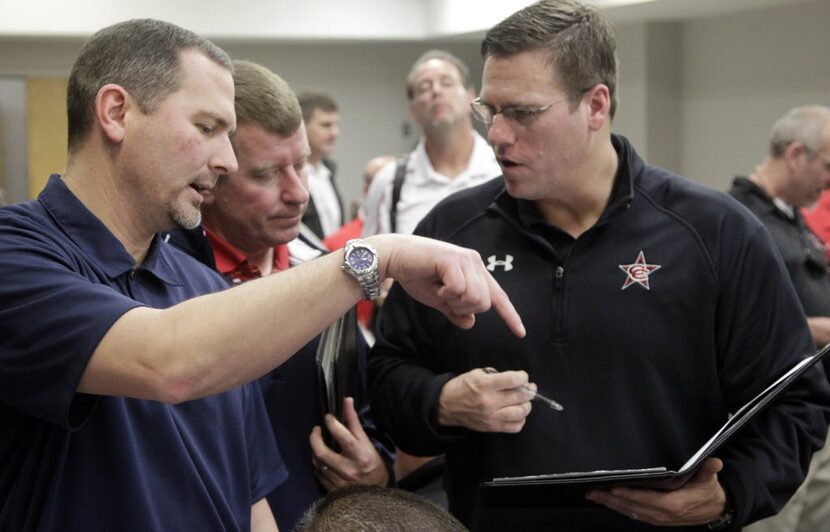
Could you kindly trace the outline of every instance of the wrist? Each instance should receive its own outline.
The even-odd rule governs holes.
[[[450,410],[446,406],[447,387],[451,385],[449,381],[443,387],[439,396],[436,411],[436,420],[438,425],[444,427],[459,426],[454,420]]]
[[[728,493],[724,489],[725,498],[723,511],[719,517],[705,525],[706,530],[714,531],[727,530],[733,523],[735,515],[735,510]]]
[[[454,426],[454,424],[451,417],[445,408],[442,407],[440,399],[438,406],[436,419],[439,426]]]
[[[390,257],[393,253],[392,251],[393,245],[390,245],[390,237],[394,238],[394,234],[381,234],[377,235],[374,235],[361,239],[368,243],[377,251],[378,257],[378,271],[379,279],[382,283],[387,277],[387,273]]]

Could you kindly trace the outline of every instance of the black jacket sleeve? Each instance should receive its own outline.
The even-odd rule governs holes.
[[[714,253],[721,290],[715,334],[718,351],[717,366],[725,401],[732,413],[798,361],[798,357],[812,353],[814,347],[804,315],[783,265],[766,230],[760,224],[746,231],[748,238],[721,238]],[[802,482],[806,474],[813,452],[824,445],[830,413],[830,390],[823,370],[819,364],[809,370],[775,402],[731,440],[718,455],[725,463],[719,478],[735,505],[735,523],[746,524],[778,512]]]

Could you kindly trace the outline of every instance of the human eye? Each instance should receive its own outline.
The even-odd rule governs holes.
[[[417,95],[422,95],[428,93],[432,88],[433,82],[428,80],[426,80],[416,84],[415,93]]]
[[[202,133],[207,136],[211,136],[215,133],[215,128],[212,126],[207,124],[201,123],[197,123],[196,126],[198,130]]]
[[[538,114],[539,110],[527,107],[518,106],[514,107],[510,107],[502,109],[502,114],[511,121],[524,125],[531,123]]]
[[[275,178],[276,172],[272,169],[258,169],[250,172],[250,176],[257,181],[261,181],[266,182],[271,180]]]
[[[448,76],[447,76],[440,78],[440,84],[442,88],[450,88],[455,87],[456,83],[454,79]]]

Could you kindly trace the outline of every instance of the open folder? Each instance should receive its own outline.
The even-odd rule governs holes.
[[[320,337],[316,357],[321,418],[330,413],[342,421],[343,398],[352,396],[358,405],[362,395],[362,383],[358,363],[358,349],[356,307],[353,307],[323,331]],[[323,438],[326,444],[337,450],[334,440],[323,422],[322,426]]]
[[[801,374],[820,360],[830,349],[829,344],[792,367],[744,405],[730,417],[724,425],[677,470],[659,467],[641,469],[605,470],[497,478],[481,484],[482,496],[487,505],[493,507],[583,506],[590,504],[584,497],[587,490],[622,485],[665,490],[674,490],[686,483],[707,459],[756,414],[788,388]]]

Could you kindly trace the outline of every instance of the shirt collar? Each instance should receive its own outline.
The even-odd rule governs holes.
[[[249,263],[246,256],[237,248],[205,226],[205,232],[213,250],[216,262],[216,267],[218,271],[229,277],[235,282],[239,282],[261,277],[261,273],[258,268]],[[278,244],[274,249],[273,267],[277,272],[289,268],[289,258],[288,247],[284,244]]]
[[[756,212],[773,213],[794,220],[798,218],[797,211],[779,199],[770,197],[764,189],[748,177],[744,176],[739,176],[734,178],[732,185],[734,193],[741,197],[741,201],[749,203]]]
[[[434,168],[426,150],[426,136],[421,136],[413,151],[416,163],[422,165],[422,170],[421,174],[434,181],[445,183],[449,181],[459,181],[469,174],[477,175],[487,173],[482,171],[482,167],[486,167],[487,161],[491,161],[494,168],[498,168],[493,150],[484,138],[477,131],[471,130],[474,139],[473,148],[465,167],[459,175],[454,178],[448,178],[439,172]],[[498,173],[491,174],[495,177]]]
[[[779,198],[776,197],[772,199],[774,205],[784,214],[791,219],[795,219],[795,209],[791,206]]]
[[[77,245],[91,258],[96,261],[109,278],[113,279],[136,268],[135,262],[124,246],[100,220],[72,192],[58,174],[52,174],[38,200],[72,241]],[[157,233],[153,239],[144,261],[137,269],[145,270],[169,285],[182,285],[182,281],[171,266],[170,250]]]

